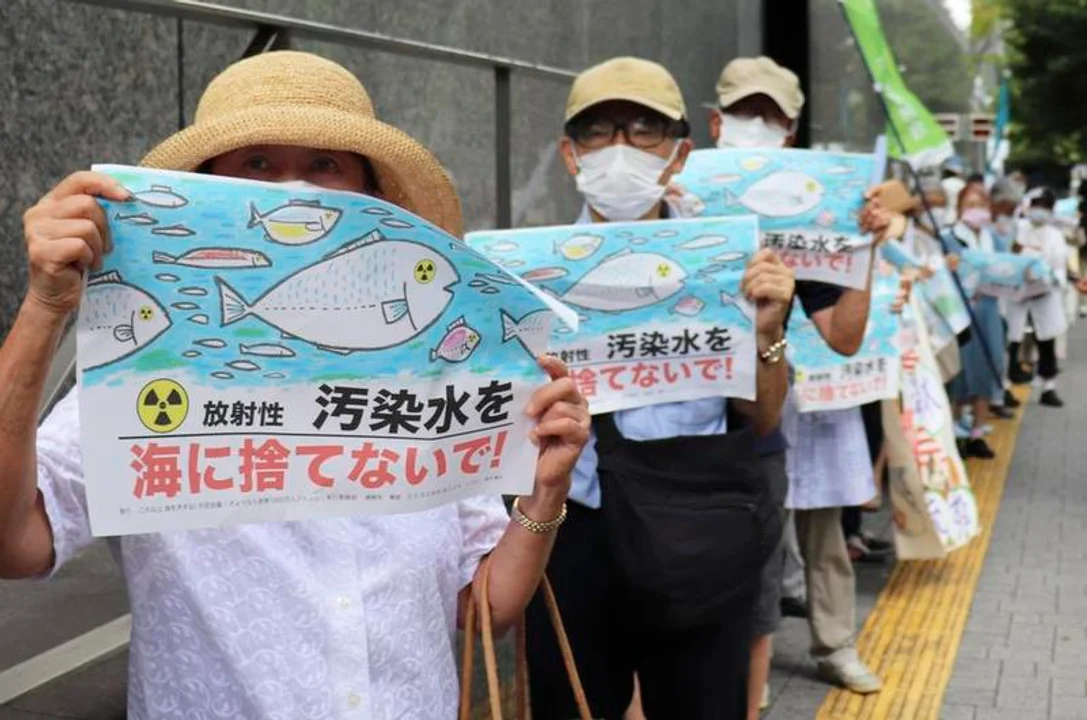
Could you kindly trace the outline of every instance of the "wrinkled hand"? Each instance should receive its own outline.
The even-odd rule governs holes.
[[[529,437],[539,448],[535,480],[537,489],[561,490],[564,498],[569,488],[573,469],[589,437],[591,421],[587,402],[577,389],[564,363],[552,356],[544,356],[539,359],[540,366],[551,376],[551,382],[533,392],[525,413],[538,422]]]
[[[96,198],[124,201],[130,198],[129,192],[113,179],[103,174],[90,172],[77,172],[63,180],[24,215],[24,234],[29,264],[30,280],[27,299],[59,314],[67,314],[78,306],[83,284],[83,273],[100,268],[103,255],[111,249],[106,216]]]
[[[888,240],[901,238],[905,233],[907,226],[905,218],[901,213],[890,210],[883,205],[881,195],[885,187],[889,187],[894,183],[883,183],[870,188],[865,195],[865,204],[858,215],[859,227],[862,233],[873,234],[876,246]]]
[[[891,312],[896,315],[902,313],[909,300],[913,284],[913,279],[904,276],[900,279],[899,288],[893,301],[891,307]]]
[[[748,266],[741,281],[741,291],[747,299],[756,304],[756,330],[759,336],[775,341],[780,337],[795,289],[795,274],[771,249],[762,249],[754,256]]]

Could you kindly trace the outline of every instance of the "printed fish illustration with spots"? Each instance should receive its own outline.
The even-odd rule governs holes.
[[[592,310],[618,312],[640,308],[668,299],[680,291],[688,275],[681,265],[674,260],[659,253],[639,252],[627,248],[604,259],[566,291],[561,299],[568,304]]]

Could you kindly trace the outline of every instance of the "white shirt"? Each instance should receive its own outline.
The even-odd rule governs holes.
[[[130,652],[128,716],[131,720],[276,719],[448,720],[457,716],[458,680],[455,661],[457,594],[471,582],[481,557],[495,547],[509,520],[498,496],[468,500],[420,513],[250,525],[221,529],[128,536],[110,539],[121,558],[133,617]],[[39,485],[53,529],[57,569],[92,542],[82,468],[76,392],[61,401],[38,431]]]
[[[1022,254],[1026,256],[1041,257],[1052,268],[1059,286],[1064,287],[1067,283],[1068,261],[1069,250],[1063,234],[1056,228],[1050,225],[1035,226],[1030,221],[1024,221],[1020,227],[1016,238],[1022,249]]]

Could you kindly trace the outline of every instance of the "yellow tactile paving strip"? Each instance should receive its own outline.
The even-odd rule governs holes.
[[[945,690],[954,667],[958,649],[992,533],[1024,413],[1021,409],[1014,420],[997,421],[989,441],[998,456],[990,461],[971,460],[966,463],[978,506],[982,532],[966,547],[939,561],[898,563],[858,636],[859,654],[885,682],[882,692],[864,697],[839,689],[830,690],[817,715],[817,720],[939,720]],[[1029,393],[1028,388],[1018,388],[1015,395],[1025,403]]]

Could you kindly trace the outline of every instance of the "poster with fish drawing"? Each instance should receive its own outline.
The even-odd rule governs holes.
[[[576,316],[433,225],[391,204],[358,194],[119,166],[98,167],[134,192],[129,203],[103,202],[115,245],[102,270],[89,278],[78,320],[78,372],[84,452],[92,526],[98,536],[353,514],[417,511],[479,493],[517,493],[530,490],[537,451],[526,438],[530,425],[522,410],[532,390],[547,381],[535,358],[545,352],[556,311],[576,326]],[[511,342],[508,318],[532,318]],[[494,279],[481,287],[476,278]]]
[[[865,288],[871,261],[871,237],[860,232],[858,219],[867,189],[884,178],[885,154],[857,154],[800,150],[710,149],[691,152],[683,172],[675,177],[669,190],[671,199],[686,218],[752,214],[758,215],[763,245],[777,249],[784,262],[795,269],[798,279],[820,281],[847,287]]]
[[[874,270],[869,320],[861,347],[855,355],[846,358],[832,350],[822,338],[814,324],[806,315],[798,303],[794,304],[789,320],[787,332],[789,360],[794,369],[794,392],[799,412],[806,412],[844,409],[898,396],[898,361],[899,351],[897,341],[899,318],[890,311],[899,289],[899,276],[891,265],[879,262]]]
[[[572,368],[572,374],[594,413],[715,396],[754,398],[756,351],[752,305],[738,293],[743,272],[758,243],[755,217],[588,224],[470,233],[465,242],[577,312],[580,322],[577,336],[557,324],[553,329],[551,348]],[[535,318],[510,315],[503,334],[515,337],[534,329]]]
[[[955,284],[954,279],[943,258],[938,255],[924,260],[917,257],[900,242],[887,242],[880,246],[880,256],[900,271],[915,270],[927,272],[929,277],[918,277],[913,286],[934,353],[938,353],[955,341],[957,336],[971,325],[970,315]]]
[[[1057,282],[1052,269],[1041,257],[1009,253],[989,252],[967,249],[961,252],[958,273],[964,287],[969,294],[975,293],[1015,300],[1020,300],[1046,293]]]

